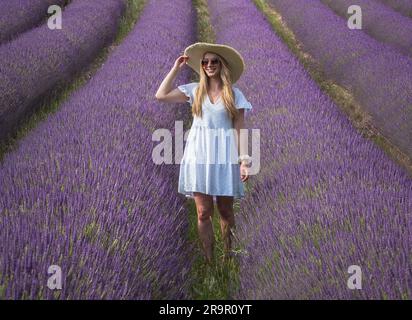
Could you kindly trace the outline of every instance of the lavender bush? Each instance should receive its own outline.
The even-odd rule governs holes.
[[[375,126],[407,155],[412,157],[412,111],[410,107],[412,103],[412,60],[387,45],[378,42],[367,35],[361,30],[350,30],[347,26],[347,21],[333,13],[328,7],[316,0],[296,0],[292,2],[283,0],[270,0],[269,2],[276,8],[304,46],[305,50],[310,53],[321,66],[327,75],[341,85],[348,89],[371,116]]]
[[[70,97],[59,109],[21,140],[18,148],[5,156],[0,168],[0,279],[0,298],[59,299],[179,299],[187,297],[190,280],[188,273],[191,264],[192,248],[187,239],[188,220],[184,197],[177,193],[177,168],[173,165],[155,165],[151,160],[152,149],[157,142],[152,142],[152,130],[159,128],[173,128],[177,113],[189,115],[187,106],[154,103],[154,95],[159,84],[182,49],[194,41],[195,13],[188,1],[155,0],[147,3],[135,27],[87,84]],[[48,267],[53,264],[62,267],[63,283],[61,292],[47,289]],[[179,82],[184,83],[190,79],[187,72],[179,76]]]
[[[63,14],[62,29],[50,30],[46,24],[25,33],[13,41],[0,45],[0,139],[5,137],[30,110],[42,96],[58,85],[61,81],[66,81],[94,59],[101,49],[114,39],[125,5],[124,0],[95,0],[91,1],[75,0],[67,7]]]
[[[382,3],[392,8],[397,11],[401,12],[403,15],[407,16],[412,17],[412,2],[409,0],[377,0]]]
[[[233,293],[237,299],[345,299],[412,298],[411,252],[412,208],[412,180],[403,169],[390,160],[374,143],[361,137],[342,111],[321,91],[285,45],[277,36],[262,14],[249,0],[209,0],[212,25],[216,29],[217,42],[233,46],[241,52],[246,62],[245,72],[238,84],[255,108],[248,118],[248,127],[261,129],[261,172],[247,183],[246,197],[240,205],[240,213],[236,218],[236,237],[245,250],[239,255],[241,286],[239,292]],[[362,290],[350,290],[347,286],[350,265],[359,265],[363,273]],[[306,26],[309,33],[316,32]]]
[[[398,50],[405,55],[412,57],[412,20],[391,9],[386,6],[375,1],[367,0],[359,0],[355,3],[362,8],[362,30],[379,41],[390,45]],[[339,15],[346,19],[350,16],[347,12],[349,6],[354,4],[352,0],[322,0],[322,2],[326,4],[331,8]]]
[[[57,5],[62,6],[68,1],[62,0],[21,0],[19,1],[4,1],[0,2],[0,44],[10,40],[17,35],[33,27],[37,24],[41,22],[41,20],[47,16],[47,10],[50,5]]]

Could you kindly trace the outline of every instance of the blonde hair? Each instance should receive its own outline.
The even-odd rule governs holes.
[[[220,74],[219,74],[223,84],[222,95],[221,97],[225,107],[231,119],[235,118],[239,111],[235,108],[234,94],[232,86],[228,64],[224,58],[217,54],[212,52],[209,52],[217,55],[220,61],[221,67]],[[202,66],[200,69],[200,76],[199,85],[196,90],[192,107],[192,115],[202,117],[202,104],[207,94],[207,89],[208,77]]]

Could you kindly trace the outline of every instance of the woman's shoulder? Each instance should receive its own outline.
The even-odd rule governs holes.
[[[234,93],[235,98],[237,99],[244,96],[242,91],[241,90],[241,89],[236,86],[233,86],[232,84],[232,89]]]
[[[238,87],[234,86],[232,86],[235,96],[235,104],[237,109],[243,108],[247,110],[248,111],[252,109],[252,105],[251,104],[240,89]]]
[[[243,92],[238,86],[234,85],[232,85],[232,89],[236,92],[234,93],[239,93],[243,94]]]
[[[190,82],[192,83],[188,83],[177,86],[181,91],[187,94],[193,94],[194,89],[198,86],[198,83],[196,82]]]
[[[192,83],[188,83],[184,85],[184,86],[190,90],[192,90],[198,87],[199,83],[197,82],[190,82]]]
[[[199,82],[191,82],[189,83],[183,84],[182,86],[190,87],[194,87],[199,85]]]

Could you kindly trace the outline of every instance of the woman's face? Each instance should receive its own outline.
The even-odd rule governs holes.
[[[221,63],[218,55],[217,55],[213,53],[205,53],[203,58],[202,61],[202,67],[205,71],[208,77],[219,77],[220,72],[221,68]]]

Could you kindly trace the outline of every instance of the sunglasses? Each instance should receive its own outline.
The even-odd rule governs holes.
[[[207,66],[210,60],[210,62],[212,66],[219,64],[217,63],[220,63],[220,60],[216,58],[215,58],[211,60],[204,59],[204,60],[201,61],[201,65],[203,66]]]

